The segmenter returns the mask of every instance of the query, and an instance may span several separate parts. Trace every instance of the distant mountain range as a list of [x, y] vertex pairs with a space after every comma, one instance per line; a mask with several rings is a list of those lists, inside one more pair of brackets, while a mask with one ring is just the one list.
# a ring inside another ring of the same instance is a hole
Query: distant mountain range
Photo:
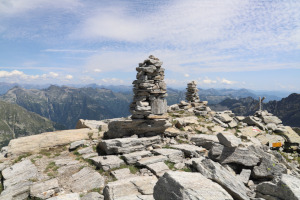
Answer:
[[[283, 124], [295, 127], [300, 127], [300, 94], [293, 93], [279, 101], [271, 101], [267, 103], [263, 103], [263, 109], [265, 109], [277, 116], [283, 121]], [[245, 116], [247, 115], [251, 115], [258, 110], [257, 103], [258, 105], [258, 100], [254, 99], [251, 96], [246, 98], [236, 99], [227, 99], [215, 105], [209, 106], [214, 110], [220, 111], [227, 110], [231, 110], [237, 115], [241, 115]]]
[[27, 111], [27, 110], [20, 106], [15, 104], [11, 104], [0, 100], [0, 147], [7, 145], [10, 140], [14, 138], [46, 132], [53, 131], [58, 129], [62, 129], [64, 128], [46, 118], [39, 115], [35, 113]]
[[4, 101], [17, 104], [32, 112], [34, 112], [55, 122], [64, 126], [69, 129], [74, 128], [79, 118], [97, 120], [109, 118], [128, 116], [129, 114], [129, 104], [132, 98], [132, 94], [115, 93], [110, 90], [105, 89], [83, 88], [60, 87], [56, 86], [50, 86], [49, 88], [40, 90], [36, 89], [26, 89], [16, 86], [0, 97]]

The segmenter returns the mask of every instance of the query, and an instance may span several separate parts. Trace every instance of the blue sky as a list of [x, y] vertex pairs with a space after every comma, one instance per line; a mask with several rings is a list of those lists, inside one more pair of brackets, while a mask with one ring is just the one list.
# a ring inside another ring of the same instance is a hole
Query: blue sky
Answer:
[[195, 79], [198, 83], [198, 87], [207, 88], [245, 88], [257, 90], [282, 90], [300, 93], [300, 0], [167, 0], [163, 1], [147, 0], [122, 0], [118, 1], [110, 0], [0, 0], [0, 82], [32, 83], [37, 84], [51, 83], [56, 84], [87, 84], [91, 83], [121, 85], [130, 85], [135, 78], [135, 67], [151, 54], [161, 59], [164, 63], [166, 83], [172, 87], [184, 87], [188, 81]]

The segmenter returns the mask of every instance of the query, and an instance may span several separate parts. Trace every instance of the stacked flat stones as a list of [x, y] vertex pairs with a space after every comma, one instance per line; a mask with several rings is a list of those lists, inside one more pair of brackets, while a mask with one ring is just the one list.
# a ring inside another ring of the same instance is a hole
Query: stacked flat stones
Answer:
[[197, 89], [197, 85], [195, 81], [193, 81], [189, 83], [188, 82], [187, 87], [186, 98], [187, 102], [192, 102], [199, 103], [200, 101], [200, 99], [198, 93], [199, 90]]
[[165, 98], [167, 96], [166, 89], [166, 84], [164, 81], [164, 68], [161, 67], [163, 63], [157, 58], [151, 55], [143, 63], [139, 63], [139, 67], [136, 68], [137, 73], [136, 78], [138, 79], [133, 82], [134, 88], [133, 87], [134, 96], [133, 101], [130, 107], [130, 111], [132, 114], [132, 119], [147, 119], [151, 114], [156, 115], [161, 115], [167, 112], [167, 102]]

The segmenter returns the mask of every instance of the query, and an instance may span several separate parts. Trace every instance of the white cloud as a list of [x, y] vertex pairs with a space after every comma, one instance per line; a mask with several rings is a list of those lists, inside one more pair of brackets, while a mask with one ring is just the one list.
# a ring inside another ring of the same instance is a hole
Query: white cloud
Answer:
[[125, 82], [124, 80], [116, 78], [104, 78], [100, 80], [99, 83], [100, 84], [109, 85], [124, 84]]
[[50, 72], [49, 75], [50, 77], [55, 78], [59, 76], [59, 74], [54, 72]]
[[103, 71], [100, 69], [94, 69], [93, 71], [97, 73], [99, 73]]
[[187, 74], [184, 74], [185, 77], [189, 77], [191, 75]]
[[65, 78], [69, 80], [73, 79], [73, 76], [71, 75], [66, 75]]
[[232, 85], [236, 83], [235, 81], [231, 81], [224, 78], [223, 77], [220, 81], [221, 83], [229, 85]]
[[26, 75], [22, 72], [17, 70], [14, 70], [10, 72], [6, 71], [0, 71], [0, 78], [6, 78], [16, 76], [22, 76]]
[[218, 82], [215, 80], [210, 79], [206, 77], [206, 78], [202, 80], [202, 83], [207, 84], [214, 84]]
[[42, 51], [46, 52], [63, 53], [95, 53], [99, 52], [97, 50], [81, 49], [46, 49]]

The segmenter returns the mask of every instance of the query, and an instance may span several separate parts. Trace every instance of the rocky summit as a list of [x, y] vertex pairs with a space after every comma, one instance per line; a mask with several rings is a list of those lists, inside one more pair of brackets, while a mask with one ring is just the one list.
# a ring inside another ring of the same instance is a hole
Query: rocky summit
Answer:
[[[138, 71], [138, 79], [135, 83], [135, 98], [131, 107], [133, 115], [126, 118], [109, 119], [100, 121], [79, 119], [75, 129], [62, 131], [44, 133], [11, 140], [8, 146], [1, 148], [0, 161], [1, 180], [0, 189], [0, 200], [22, 200], [39, 199], [62, 200], [197, 200], [259, 200], [263, 199], [272, 200], [300, 200], [300, 164], [299, 153], [300, 136], [288, 126], [284, 126], [279, 118], [264, 110], [260, 110], [252, 116], [237, 116], [231, 111], [215, 112], [208, 107], [206, 101], [202, 101], [191, 93], [198, 91], [194, 83], [188, 85], [187, 96], [194, 98], [166, 107], [164, 101], [165, 87], [156, 88], [163, 79], [163, 74], [160, 67], [162, 63], [152, 55], [140, 65]], [[146, 90], [137, 89], [145, 83]]]

